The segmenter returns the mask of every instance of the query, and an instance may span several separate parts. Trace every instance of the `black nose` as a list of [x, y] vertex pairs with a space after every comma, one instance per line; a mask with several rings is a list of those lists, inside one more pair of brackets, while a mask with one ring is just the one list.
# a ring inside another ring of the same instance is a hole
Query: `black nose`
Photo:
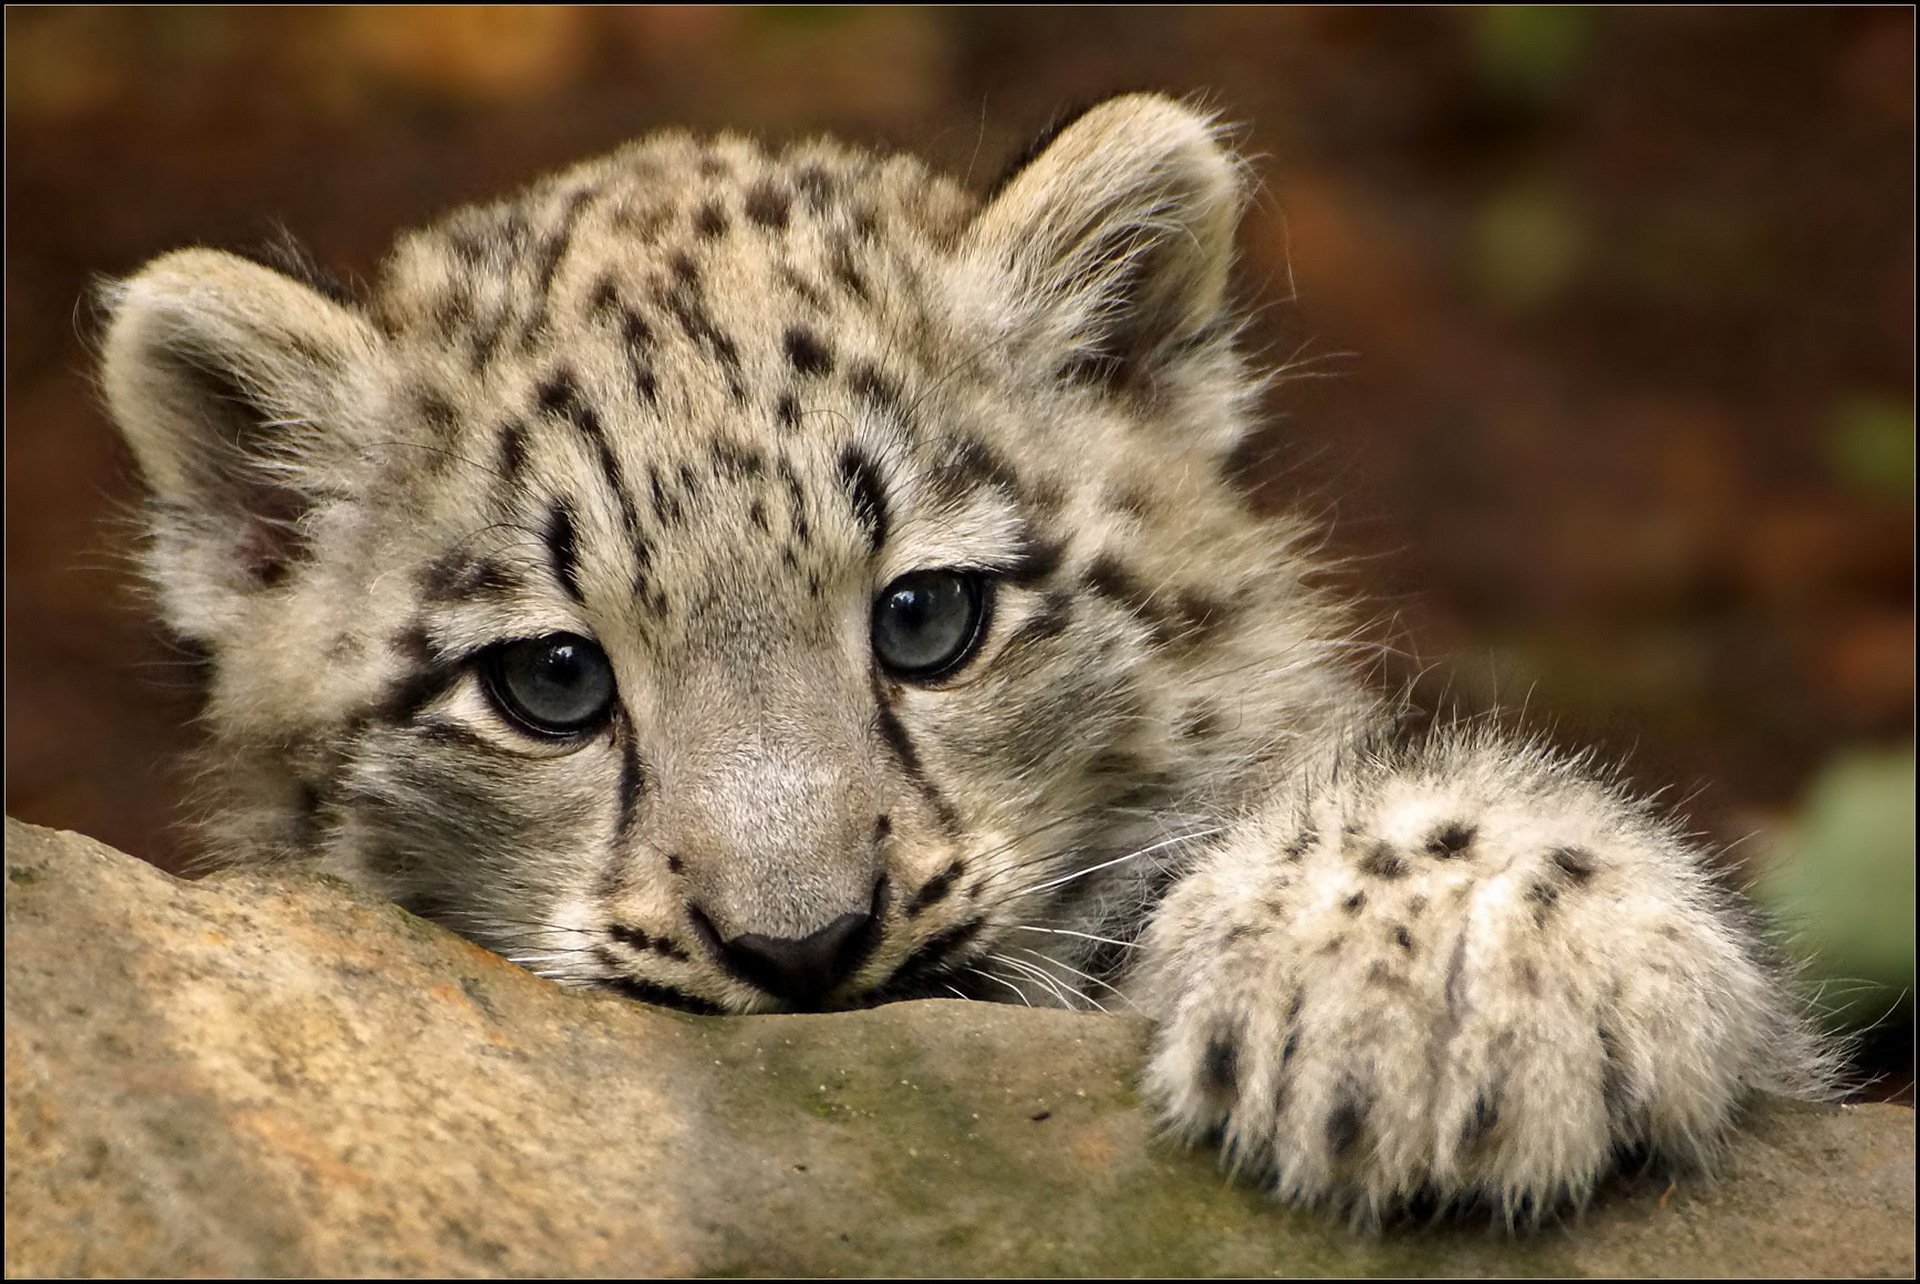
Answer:
[[820, 1004], [835, 987], [866, 960], [877, 940], [887, 892], [885, 878], [876, 887], [870, 910], [842, 914], [823, 927], [802, 938], [787, 938], [747, 932], [722, 942], [713, 937], [704, 916], [695, 908], [694, 917], [724, 966], [735, 975], [777, 997], [807, 1008]]

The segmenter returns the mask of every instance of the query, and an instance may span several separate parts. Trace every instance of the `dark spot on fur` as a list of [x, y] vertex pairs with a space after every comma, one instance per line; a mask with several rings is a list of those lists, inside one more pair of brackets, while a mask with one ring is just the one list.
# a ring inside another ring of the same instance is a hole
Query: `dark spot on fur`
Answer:
[[776, 418], [781, 427], [794, 428], [799, 424], [800, 413], [797, 401], [794, 395], [789, 392], [780, 395], [776, 402], [775, 409]]
[[1024, 586], [1031, 585], [1050, 578], [1061, 564], [1065, 551], [1064, 541], [1055, 541], [1038, 538], [1028, 532], [1022, 539], [1019, 549], [1011, 562], [1000, 568], [1000, 574], [1011, 583]]
[[788, 191], [768, 180], [761, 180], [747, 192], [743, 208], [747, 217], [757, 225], [772, 230], [784, 229], [788, 225], [792, 196]]
[[511, 487], [517, 487], [523, 475], [527, 458], [526, 426], [518, 420], [510, 420], [504, 426], [501, 433], [499, 471], [504, 481]]
[[679, 874], [684, 871], [684, 861], [678, 854], [668, 854], [665, 862], [670, 873]]
[[1329, 1114], [1326, 1125], [1327, 1144], [1331, 1156], [1336, 1159], [1344, 1158], [1356, 1148], [1364, 1133], [1369, 1103], [1349, 1085], [1342, 1100]]
[[634, 737], [629, 730], [621, 739], [622, 760], [618, 791], [619, 809], [616, 832], [624, 839], [630, 832], [637, 815], [644, 787], [644, 777]]
[[834, 177], [818, 164], [809, 164], [796, 175], [795, 181], [810, 210], [816, 213], [824, 212], [831, 204], [836, 186]]
[[1403, 951], [1411, 953], [1414, 947], [1412, 938], [1409, 929], [1402, 925], [1396, 925], [1392, 930], [1392, 938], [1397, 946]]
[[1531, 885], [1526, 894], [1527, 899], [1533, 906], [1533, 913], [1536, 926], [1544, 927], [1556, 905], [1560, 894], [1559, 888], [1548, 881], [1538, 880]]
[[1520, 960], [1515, 962], [1513, 972], [1519, 987], [1530, 996], [1538, 996], [1540, 992], [1540, 979], [1536, 968], [1530, 961]]
[[1217, 1098], [1229, 1098], [1235, 1093], [1237, 1086], [1238, 1064], [1239, 1055], [1237, 1046], [1229, 1034], [1217, 1034], [1209, 1040], [1202, 1059], [1201, 1076], [1205, 1091]]
[[1441, 859], [1466, 857], [1471, 854], [1471, 847], [1477, 832], [1476, 827], [1457, 821], [1450, 821], [1436, 828], [1425, 844], [1425, 849], [1428, 854]]
[[865, 276], [855, 262], [850, 248], [843, 240], [833, 246], [829, 255], [829, 268], [831, 276], [849, 295], [863, 303], [870, 300], [870, 290]]
[[1221, 716], [1217, 710], [1205, 704], [1197, 704], [1187, 711], [1178, 726], [1177, 733], [1183, 739], [1195, 740], [1210, 739], [1220, 730]]
[[1357, 890], [1342, 902], [1343, 911], [1351, 916], [1357, 916], [1365, 904], [1365, 890]]
[[1406, 862], [1389, 842], [1382, 840], [1374, 844], [1360, 863], [1362, 873], [1388, 880], [1398, 879], [1407, 873]]
[[457, 602], [501, 597], [521, 587], [520, 580], [510, 567], [488, 558], [471, 555], [462, 549], [456, 549], [423, 566], [415, 580], [425, 600], [437, 602]]
[[830, 373], [833, 365], [832, 356], [823, 341], [807, 328], [797, 326], [786, 329], [784, 337], [784, 349], [789, 363], [798, 374], [807, 377], [816, 377]]
[[724, 233], [730, 225], [727, 216], [717, 201], [708, 201], [699, 208], [694, 217], [694, 229], [697, 235], [706, 239], [716, 238]]
[[577, 603], [585, 604], [578, 579], [578, 559], [574, 519], [570, 506], [564, 501], [558, 501], [551, 509], [544, 537], [556, 578], [566, 593]]
[[1297, 861], [1319, 841], [1317, 831], [1311, 827], [1306, 827], [1294, 837], [1283, 850], [1285, 856], [1288, 861]]
[[1549, 859], [1569, 884], [1580, 885], [1589, 881], [1597, 869], [1597, 862], [1592, 853], [1581, 847], [1571, 846], [1558, 848], [1549, 853]]
[[869, 363], [859, 362], [848, 370], [848, 382], [854, 393], [878, 409], [898, 415], [903, 404], [899, 382]]
[[422, 627], [414, 626], [395, 635], [390, 641], [410, 668], [392, 686], [378, 708], [378, 716], [393, 724], [406, 724], [458, 679], [462, 668], [453, 658], [440, 654]]
[[871, 457], [858, 446], [849, 443], [841, 452], [838, 465], [842, 483], [848, 494], [855, 519], [867, 532], [871, 549], [876, 553], [884, 546], [889, 528], [889, 513], [878, 470]]
[[1472, 1112], [1463, 1122], [1459, 1140], [1459, 1151], [1469, 1154], [1483, 1145], [1489, 1137], [1499, 1121], [1498, 1098], [1489, 1091], [1484, 1090], [1477, 1094]]

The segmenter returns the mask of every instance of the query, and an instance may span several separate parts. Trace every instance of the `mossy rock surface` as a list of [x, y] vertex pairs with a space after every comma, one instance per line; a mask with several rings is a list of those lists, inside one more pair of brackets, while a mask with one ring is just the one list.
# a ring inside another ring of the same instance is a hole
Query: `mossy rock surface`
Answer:
[[1913, 1114], [1898, 1107], [1761, 1106], [1717, 1180], [1615, 1182], [1583, 1217], [1516, 1240], [1477, 1226], [1360, 1236], [1226, 1180], [1212, 1159], [1159, 1142], [1134, 1090], [1146, 1029], [1135, 1020], [937, 1000], [827, 1016], [695, 1018], [559, 988], [334, 881], [295, 874], [227, 874], [185, 883], [85, 838], [7, 822], [5, 1271], [10, 1275], [1103, 1275], [1328, 1274], [1911, 1275], [1914, 1270]]

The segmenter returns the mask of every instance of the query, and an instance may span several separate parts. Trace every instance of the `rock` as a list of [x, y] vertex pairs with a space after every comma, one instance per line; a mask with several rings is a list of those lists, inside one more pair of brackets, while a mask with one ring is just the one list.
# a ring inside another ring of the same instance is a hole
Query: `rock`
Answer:
[[1476, 1226], [1359, 1235], [1224, 1179], [1212, 1159], [1158, 1142], [1132, 1087], [1146, 1032], [1136, 1020], [940, 1000], [825, 1016], [693, 1017], [557, 987], [338, 881], [308, 874], [230, 872], [184, 883], [88, 839], [7, 821], [5, 922], [7, 1275], [1112, 1275], [1316, 1274], [1911, 1275], [1914, 1270], [1914, 1125], [1911, 1111], [1889, 1106], [1822, 1108], [1774, 1102], [1757, 1111], [1719, 1179], [1617, 1181], [1585, 1216], [1517, 1240]]

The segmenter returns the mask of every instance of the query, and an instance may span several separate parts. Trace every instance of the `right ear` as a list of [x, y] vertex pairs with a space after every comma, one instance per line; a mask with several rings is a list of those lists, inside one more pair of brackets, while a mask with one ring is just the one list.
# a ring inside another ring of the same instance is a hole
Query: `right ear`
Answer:
[[357, 441], [369, 423], [383, 338], [358, 310], [268, 267], [226, 252], [192, 248], [167, 255], [101, 292], [110, 316], [101, 358], [101, 379], [110, 411], [126, 437], [156, 501], [151, 572], [170, 620], [185, 636], [210, 643], [220, 642], [254, 595], [280, 582], [304, 553], [302, 521], [321, 500], [349, 493]]

